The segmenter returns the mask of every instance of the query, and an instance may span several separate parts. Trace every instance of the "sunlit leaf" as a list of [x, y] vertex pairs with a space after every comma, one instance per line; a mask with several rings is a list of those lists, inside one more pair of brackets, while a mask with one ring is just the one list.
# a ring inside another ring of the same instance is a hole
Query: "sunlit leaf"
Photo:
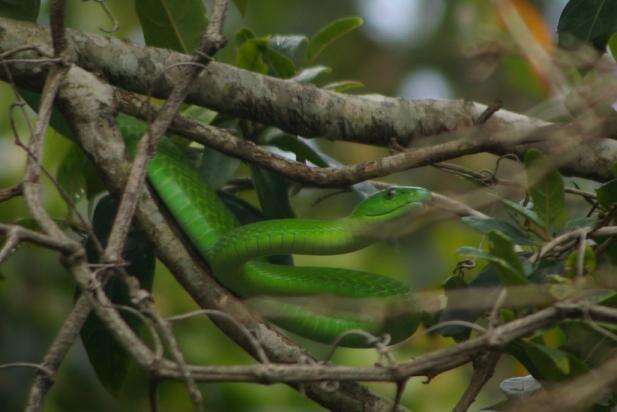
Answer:
[[310, 39], [307, 51], [307, 57], [309, 61], [314, 61], [326, 47], [339, 38], [363, 24], [363, 19], [359, 17], [353, 16], [338, 19], [330, 23], [321, 29]]
[[351, 80], [344, 80], [346, 81], [341, 81], [330, 83], [324, 86], [324, 89], [331, 90], [341, 93], [346, 92], [350, 90], [364, 87], [364, 84], [362, 82]]
[[139, 18], [147, 46], [166, 48], [185, 53], [191, 53], [199, 46], [201, 35], [207, 26], [207, 18], [205, 6], [202, 0], [136, 0], [135, 5], [137, 14]]
[[299, 83], [310, 83], [317, 79], [320, 75], [329, 73], [332, 71], [330, 67], [320, 65], [319, 66], [315, 66], [307, 68], [302, 70], [296, 75], [290, 79]]
[[[587, 275], [591, 274], [595, 271], [597, 266], [597, 262], [596, 255], [592, 247], [586, 246], [584, 251], [583, 262], [583, 274]], [[566, 275], [572, 276], [576, 276], [578, 271], [578, 265], [579, 253], [577, 249], [569, 254], [566, 260], [564, 269]]]
[[[114, 396], [118, 395], [133, 360], [96, 315], [92, 312], [86, 321], [80, 333], [86, 351], [98, 378], [106, 389]], [[153, 247], [142, 232], [135, 226], [132, 227], [126, 242], [122, 257], [129, 264], [126, 268], [127, 272], [138, 279], [142, 289], [151, 290], [153, 281], [155, 262]], [[109, 195], [100, 200], [95, 209], [93, 220], [93, 229], [98, 239], [105, 245], [117, 210], [117, 202]], [[127, 288], [124, 282], [117, 277], [112, 277], [105, 286], [105, 292], [114, 304], [123, 305], [131, 305]], [[140, 321], [133, 315], [121, 312], [122, 316], [135, 332], [139, 333]], [[98, 257], [93, 243], [90, 239], [86, 245], [89, 262], [98, 262]]]
[[559, 45], [566, 48], [571, 48], [583, 42], [592, 44], [599, 51], [604, 52], [608, 41], [611, 35], [617, 32], [617, 2], [610, 0], [570, 0], [563, 10], [559, 20], [557, 31], [559, 36]]
[[539, 150], [531, 149], [526, 152], [524, 160], [528, 183], [529, 192], [533, 201], [533, 209], [545, 224], [545, 227], [550, 230], [556, 230], [561, 228], [565, 222], [566, 218], [565, 207], [565, 195], [563, 179], [552, 163]]
[[0, 16], [12, 19], [30, 21], [36, 21], [38, 17], [40, 9], [40, 0], [0, 0]]
[[608, 48], [613, 58], [613, 59], [617, 61], [617, 33], [614, 33], [609, 39], [608, 44]]
[[290, 58], [294, 58], [301, 47], [306, 43], [308, 43], [308, 39], [307, 36], [301, 35], [272, 35], [269, 39], [269, 46], [274, 49], [284, 54]]

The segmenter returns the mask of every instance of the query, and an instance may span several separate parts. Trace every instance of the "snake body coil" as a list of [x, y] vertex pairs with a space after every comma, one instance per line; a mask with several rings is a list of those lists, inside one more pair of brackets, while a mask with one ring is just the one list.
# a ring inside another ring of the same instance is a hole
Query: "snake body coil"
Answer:
[[[269, 320], [290, 331], [317, 341], [330, 343], [347, 331], [361, 329], [376, 335], [389, 333], [395, 342], [408, 337], [418, 327], [419, 315], [406, 286], [392, 279], [372, 273], [343, 269], [320, 267], [299, 267], [271, 264], [264, 258], [272, 255], [295, 254], [327, 255], [344, 253], [360, 249], [380, 238], [386, 224], [395, 224], [412, 210], [422, 205], [430, 196], [430, 192], [420, 188], [396, 188], [381, 192], [360, 203], [348, 217], [333, 220], [286, 219], [265, 221], [241, 226], [221, 201], [215, 191], [205, 185], [195, 169], [187, 160], [183, 152], [166, 138], [160, 145], [148, 168], [148, 180], [187, 236], [211, 267], [217, 280], [228, 289], [243, 298], [250, 298]], [[317, 300], [348, 303], [346, 308], [336, 308], [337, 304], [322, 304], [322, 309], [286, 302], [284, 298], [301, 298], [310, 296]], [[120, 119], [119, 124], [128, 143], [134, 147], [134, 138], [144, 130], [131, 119]], [[361, 347], [368, 346], [365, 338], [349, 335], [340, 342], [343, 346]]]

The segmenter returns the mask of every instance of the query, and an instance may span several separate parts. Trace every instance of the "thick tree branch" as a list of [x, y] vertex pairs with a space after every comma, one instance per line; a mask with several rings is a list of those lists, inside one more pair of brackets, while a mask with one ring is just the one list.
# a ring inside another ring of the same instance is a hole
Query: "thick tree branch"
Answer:
[[[469, 128], [487, 107], [471, 102], [422, 100], [409, 102], [401, 99], [381, 98], [377, 99], [335, 93], [290, 81], [271, 78], [212, 61], [192, 86], [187, 101], [227, 113], [278, 126], [288, 131], [310, 137], [320, 136], [388, 146], [394, 139], [404, 146], [416, 138]], [[152, 91], [159, 97], [168, 97], [175, 78], [164, 74], [166, 68], [173, 64], [187, 64], [191, 57], [164, 50], [134, 46], [123, 41], [68, 30], [69, 52], [82, 66], [103, 74], [115, 85], [140, 93]], [[578, 145], [560, 167], [567, 174], [603, 180], [612, 179], [611, 167], [617, 160], [617, 140], [597, 138]], [[0, 18], [0, 54], [22, 46], [25, 39], [42, 50], [50, 50], [49, 35], [39, 26]], [[538, 120], [500, 109], [483, 126], [502, 134], [522, 135], [547, 124]], [[21, 83], [37, 90], [41, 89], [43, 68], [14, 64]], [[468, 151], [473, 152], [488, 150], [497, 154], [514, 152], [523, 154], [528, 145], [514, 147], [498, 146]], [[602, 91], [610, 95], [616, 88], [606, 81]], [[26, 52], [19, 55], [27, 57], [33, 54]], [[548, 146], [536, 145], [545, 149], [552, 149]], [[454, 157], [446, 155], [442, 160]]]
[[[429, 100], [415, 101], [383, 97], [366, 97], [340, 94], [291, 81], [264, 76], [213, 61], [191, 87], [187, 101], [232, 115], [263, 123], [276, 125], [287, 131], [309, 137], [322, 136], [387, 146], [393, 138], [405, 147], [413, 138], [432, 135], [473, 125], [475, 120], [486, 109], [485, 105], [470, 102]], [[191, 57], [170, 51], [133, 45], [122, 40], [68, 30], [69, 47], [81, 67], [101, 73], [115, 85], [142, 94], [153, 91], [156, 97], [167, 98], [174, 86], [175, 77], [164, 74], [169, 65], [191, 62]], [[9, 50], [23, 44], [24, 40], [43, 49], [49, 49], [49, 36], [42, 27], [0, 18], [0, 51]], [[501, 109], [487, 122], [502, 125], [508, 124], [528, 128], [542, 123]]]

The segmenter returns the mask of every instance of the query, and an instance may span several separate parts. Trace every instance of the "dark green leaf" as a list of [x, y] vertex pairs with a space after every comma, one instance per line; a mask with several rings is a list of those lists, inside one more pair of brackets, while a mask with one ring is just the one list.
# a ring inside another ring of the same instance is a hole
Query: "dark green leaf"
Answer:
[[288, 186], [286, 180], [280, 175], [256, 166], [251, 165], [252, 177], [264, 216], [268, 219], [293, 218], [295, 216], [289, 200]]
[[213, 149], [209, 148], [203, 148], [201, 163], [199, 167], [199, 173], [204, 182], [214, 189], [218, 189], [225, 185], [235, 174], [242, 162], [237, 158], [231, 157]]
[[235, 35], [235, 41], [238, 46], [239, 46], [246, 42], [247, 41], [256, 37], [254, 32], [250, 29], [245, 27], [246, 28], [241, 28]]
[[609, 209], [613, 204], [617, 203], [617, 179], [614, 179], [600, 186], [596, 191], [598, 203], [605, 209]]
[[[129, 369], [132, 360], [99, 318], [94, 314], [90, 314], [80, 333], [85, 348], [91, 363], [99, 379], [105, 388], [114, 396], [118, 395]], [[130, 264], [126, 268], [127, 272], [139, 280], [141, 289], [152, 290], [155, 263], [155, 258], [152, 246], [141, 231], [136, 227], [132, 227], [126, 242], [123, 254], [123, 259]], [[93, 228], [96, 236], [105, 246], [117, 209], [117, 202], [109, 195], [100, 200], [95, 209], [93, 220]], [[123, 305], [131, 305], [128, 291], [124, 282], [115, 277], [108, 281], [105, 287], [106, 294], [114, 304]], [[122, 312], [122, 316], [135, 332], [139, 333], [139, 320], [133, 315]], [[90, 239], [86, 245], [89, 262], [97, 262], [97, 254], [93, 243]]]
[[318, 66], [310, 67], [302, 70], [296, 75], [290, 79], [299, 83], [311, 83], [315, 81], [320, 75], [330, 73], [332, 69], [326, 66], [320, 65]]
[[504, 285], [515, 285], [527, 283], [526, 279], [522, 273], [522, 265], [519, 260], [519, 267], [512, 266], [507, 260], [478, 248], [470, 247], [461, 247], [458, 251], [459, 254], [477, 259], [484, 260], [493, 264], [498, 269], [500, 282]]
[[30, 21], [34, 22], [38, 18], [40, 7], [40, 0], [0, 0], [0, 16], [12, 19]]
[[[64, 118], [58, 108], [54, 106], [50, 123], [54, 130], [60, 134], [70, 139], [72, 135], [71, 129], [68, 123]], [[34, 111], [37, 113], [40, 102], [41, 97], [40, 93], [31, 91], [26, 89], [19, 88], [19, 94]]]
[[[600, 365], [611, 357], [617, 347], [617, 342], [616, 342], [592, 327], [588, 322], [577, 320], [566, 320], [559, 324], [560, 328], [566, 336], [565, 343], [562, 348], [582, 359], [585, 359], [590, 367], [596, 367]], [[617, 333], [617, 328], [613, 325], [596, 322], [595, 326], [602, 328], [613, 334]]]
[[[468, 297], [464, 292], [467, 288], [467, 284], [462, 276], [454, 275], [447, 278], [443, 285], [447, 301], [447, 305], [440, 315], [439, 319], [439, 323], [455, 320], [473, 322], [476, 318], [477, 314], [461, 308], [462, 305]], [[469, 338], [471, 332], [470, 328], [458, 325], [446, 325], [435, 331], [443, 336], [450, 337], [459, 342]]]
[[104, 186], [97, 175], [96, 170], [85, 154], [78, 145], [72, 144], [61, 163], [57, 173], [57, 181], [69, 197], [76, 203], [83, 199], [84, 194], [89, 199], [104, 190]]
[[499, 259], [498, 268], [500, 275], [500, 279], [503, 285], [520, 285], [527, 284], [528, 281], [524, 274], [524, 268], [518, 256], [514, 250], [513, 245], [505, 234], [495, 230], [488, 233], [489, 247], [491, 254]]
[[234, 4], [241, 14], [243, 16], [245, 15], [248, 4], [248, 0], [233, 0]]
[[610, 38], [608, 42], [608, 47], [614, 60], [617, 60], [617, 33], [614, 33]]
[[597, 222], [597, 216], [590, 216], [588, 217], [580, 217], [572, 219], [566, 222], [563, 228], [563, 231], [569, 231], [581, 228], [594, 226]]
[[250, 39], [246, 41], [238, 48], [236, 56], [236, 66], [243, 69], [263, 74], [268, 73], [268, 67], [263, 58], [263, 52], [267, 46], [267, 40], [263, 38], [256, 38], [254, 39]]
[[518, 203], [511, 201], [508, 199], [500, 199], [501, 201], [507, 208], [521, 216], [526, 220], [534, 224], [539, 227], [543, 227], [543, 223], [535, 212], [529, 209]]
[[560, 17], [557, 29], [559, 37], [559, 46], [566, 48], [572, 48], [582, 43], [590, 43], [601, 52], [605, 51], [608, 40], [613, 33], [617, 32], [617, 3], [613, 0], [570, 0], [564, 9]]
[[315, 150], [304, 142], [299, 137], [290, 135], [283, 132], [278, 129], [271, 128], [265, 132], [260, 136], [260, 144], [275, 146], [280, 149], [285, 151], [294, 153], [297, 161], [303, 161], [307, 160], [319, 167], [328, 167], [329, 165], [320, 152]]
[[330, 83], [323, 87], [328, 90], [332, 90], [341, 93], [343, 93], [353, 89], [362, 88], [365, 86], [362, 82], [351, 80], [344, 80], [346, 81], [341, 81]]
[[339, 38], [363, 24], [363, 19], [359, 17], [354, 16], [352, 17], [347, 17], [335, 20], [321, 29], [310, 39], [307, 50], [307, 57], [309, 61], [314, 61], [326, 47]]
[[561, 228], [565, 222], [566, 218], [565, 207], [565, 195], [563, 179], [552, 163], [539, 150], [533, 149], [529, 149], [525, 155], [524, 162], [527, 175], [529, 192], [533, 201], [533, 208], [545, 224], [545, 227], [549, 230], [557, 230]]
[[263, 51], [263, 55], [265, 60], [270, 67], [274, 70], [278, 77], [283, 78], [290, 78], [296, 74], [296, 68], [293, 62], [290, 58], [279, 52], [269, 46], [267, 46]]
[[191, 53], [199, 47], [201, 34], [207, 25], [206, 11], [202, 0], [136, 0], [135, 4], [138, 17], [140, 21], [144, 36], [147, 45], [162, 48], [166, 48], [185, 53]]
[[469, 216], [461, 218], [461, 221], [482, 233], [487, 234], [491, 231], [498, 230], [507, 236], [516, 244], [523, 245], [532, 245], [536, 243], [530, 238], [528, 234], [522, 231], [515, 226], [505, 221], [493, 218], [480, 218]]
[[530, 341], [518, 341], [508, 345], [508, 352], [524, 365], [527, 370], [537, 379], [541, 380], [560, 381], [566, 379], [570, 373], [571, 369], [571, 365], [570, 358], [567, 353], [559, 349], [549, 347], [542, 344]]

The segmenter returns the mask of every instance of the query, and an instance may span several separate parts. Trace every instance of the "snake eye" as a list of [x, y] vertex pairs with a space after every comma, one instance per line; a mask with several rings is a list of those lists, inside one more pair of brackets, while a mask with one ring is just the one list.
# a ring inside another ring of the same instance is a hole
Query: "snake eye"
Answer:
[[386, 197], [387, 199], [391, 199], [395, 196], [396, 192], [394, 188], [389, 188], [386, 193]]

